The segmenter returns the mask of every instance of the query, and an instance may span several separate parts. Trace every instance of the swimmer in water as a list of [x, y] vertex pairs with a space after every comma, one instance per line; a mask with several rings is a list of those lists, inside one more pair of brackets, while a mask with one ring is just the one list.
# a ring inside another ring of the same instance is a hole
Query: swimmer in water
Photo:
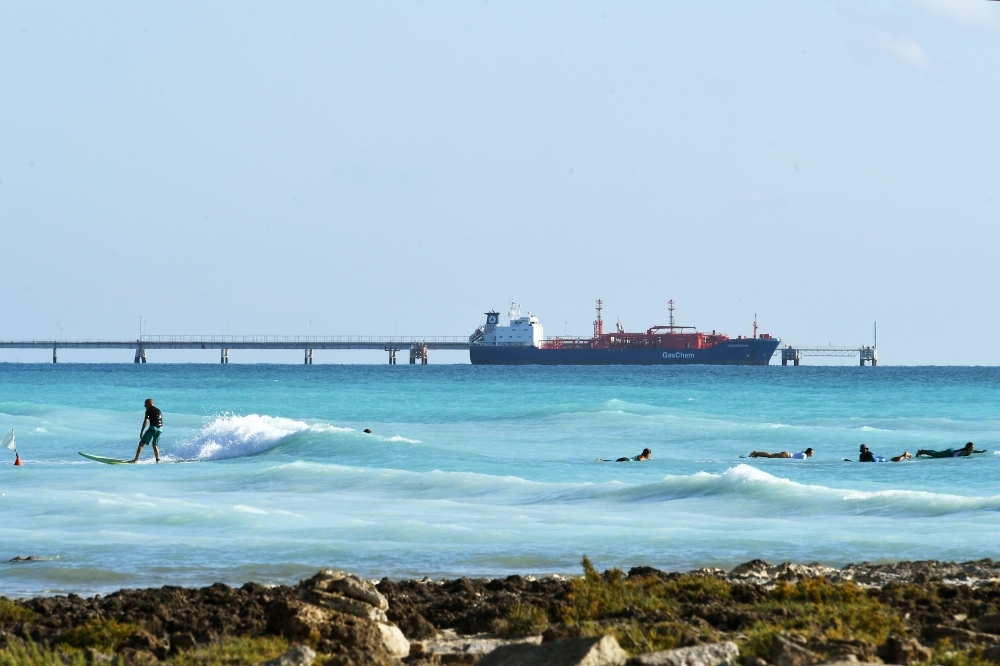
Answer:
[[[642, 461], [647, 461], [651, 459], [651, 450], [648, 448], [644, 448], [642, 452], [638, 455], [633, 457], [621, 457], [615, 460], [615, 462]], [[598, 458], [597, 462], [611, 462], [611, 460]]]
[[965, 446], [957, 450], [949, 448], [941, 451], [926, 449], [919, 449], [916, 454], [917, 457], [940, 458], [965, 457], [971, 456], [974, 453], [984, 453], [988, 450], [975, 450], [973, 442], [968, 442]]
[[[884, 458], [880, 459], [872, 453], [866, 444], [860, 444], [860, 451], [859, 462], [885, 462]], [[906, 450], [904, 453], [898, 456], [888, 459], [892, 462], [899, 462], [905, 460], [911, 459], [912, 457]]]
[[814, 450], [810, 447], [802, 451], [791, 453], [787, 451], [772, 453], [761, 451], [754, 451], [747, 457], [754, 458], [772, 458], [795, 459], [805, 459], [813, 456]]

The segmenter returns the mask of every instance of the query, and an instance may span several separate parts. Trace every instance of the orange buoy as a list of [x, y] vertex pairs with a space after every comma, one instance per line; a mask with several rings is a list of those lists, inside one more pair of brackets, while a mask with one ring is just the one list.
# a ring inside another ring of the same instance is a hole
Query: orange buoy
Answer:
[[16, 466], [23, 466], [23, 464], [17, 452], [15, 452], [15, 456], [16, 456], [14, 464]]

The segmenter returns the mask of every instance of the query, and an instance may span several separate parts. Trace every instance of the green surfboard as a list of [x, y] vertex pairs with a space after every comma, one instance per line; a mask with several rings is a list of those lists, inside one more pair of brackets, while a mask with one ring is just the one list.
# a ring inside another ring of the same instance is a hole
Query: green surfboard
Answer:
[[88, 459], [98, 462], [108, 464], [130, 464], [129, 460], [118, 459], [94, 455], [82, 452], [77, 452], [82, 456]]

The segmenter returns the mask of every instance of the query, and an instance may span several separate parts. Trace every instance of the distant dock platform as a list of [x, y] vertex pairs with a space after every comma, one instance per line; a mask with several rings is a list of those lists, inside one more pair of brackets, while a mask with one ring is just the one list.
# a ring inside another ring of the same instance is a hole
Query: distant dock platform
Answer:
[[819, 357], [850, 357], [857, 356], [862, 367], [869, 363], [874, 367], [878, 362], [877, 348], [864, 346], [859, 347], [807, 346], [798, 346], [786, 344], [776, 350], [776, 354], [780, 352], [781, 356], [781, 365], [786, 366], [790, 361], [795, 366], [799, 366], [802, 358], [806, 356]]
[[389, 364], [396, 364], [396, 353], [405, 349], [410, 349], [410, 364], [427, 364], [428, 350], [469, 350], [469, 340], [460, 336], [401, 337], [396, 336], [159, 336], [153, 335], [134, 340], [78, 340], [74, 341], [52, 340], [0, 340], [0, 349], [52, 349], [52, 363], [58, 362], [58, 349], [135, 349], [135, 363], [147, 363], [146, 351], [167, 349], [180, 350], [220, 350], [220, 363], [228, 363], [228, 352], [232, 349], [276, 350], [304, 350], [304, 364], [313, 364], [313, 350], [381, 350], [389, 353]]

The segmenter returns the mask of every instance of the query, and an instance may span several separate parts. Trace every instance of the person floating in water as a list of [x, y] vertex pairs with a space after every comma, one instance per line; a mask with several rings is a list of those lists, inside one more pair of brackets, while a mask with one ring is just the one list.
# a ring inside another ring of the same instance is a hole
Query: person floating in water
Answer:
[[[860, 444], [860, 451], [859, 462], [884, 462], [886, 459], [880, 456], [875, 456], [865, 444]], [[904, 453], [898, 456], [888, 459], [892, 462], [898, 462], [913, 458], [906, 450]]]
[[[615, 462], [642, 461], [647, 461], [651, 459], [651, 450], [648, 448], [644, 448], [642, 452], [638, 455], [633, 457], [621, 457], [615, 460]], [[611, 462], [611, 460], [598, 458], [597, 462]]]
[[161, 410], [154, 406], [154, 402], [151, 398], [147, 398], [144, 403], [145, 409], [145, 417], [140, 432], [140, 438], [135, 457], [130, 463], [135, 463], [139, 460], [143, 447], [147, 444], [151, 444], [155, 455], [156, 462], [160, 463], [160, 457], [158, 447], [158, 440], [162, 432], [162, 424], [163, 422]]
[[980, 450], [976, 450], [972, 442], [967, 442], [965, 446], [957, 450], [951, 448], [940, 451], [927, 449], [919, 449], [916, 454], [917, 457], [939, 458], [966, 457], [970, 456], [974, 453], [986, 453], [986, 449]]
[[787, 451], [772, 453], [761, 451], [753, 451], [746, 457], [755, 458], [772, 458], [795, 459], [805, 459], [813, 456], [814, 450], [810, 447], [802, 451], [791, 453]]

